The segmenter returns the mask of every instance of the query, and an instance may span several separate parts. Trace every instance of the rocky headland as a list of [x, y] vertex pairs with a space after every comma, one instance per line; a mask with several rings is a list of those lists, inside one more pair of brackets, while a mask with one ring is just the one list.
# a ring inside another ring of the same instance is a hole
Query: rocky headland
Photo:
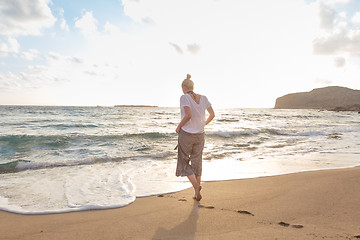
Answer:
[[327, 87], [315, 89], [309, 92], [305, 92], [293, 93], [285, 95], [276, 99], [275, 109], [318, 109], [336, 111], [356, 111], [360, 112], [360, 90], [356, 90], [344, 87], [334, 86]]
[[144, 105], [114, 105], [114, 107], [127, 107], [132, 108], [139, 107], [143, 108], [144, 107], [157, 107], [159, 106]]

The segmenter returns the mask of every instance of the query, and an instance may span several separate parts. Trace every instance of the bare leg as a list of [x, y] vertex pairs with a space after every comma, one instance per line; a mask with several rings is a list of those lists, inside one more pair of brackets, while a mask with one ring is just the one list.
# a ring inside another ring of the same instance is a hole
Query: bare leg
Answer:
[[193, 187], [195, 191], [195, 199], [198, 201], [200, 201], [202, 197], [200, 193], [201, 189], [201, 185], [199, 184], [198, 179], [200, 182], [201, 178], [202, 177], [195, 177], [195, 175], [193, 174], [189, 176], [187, 176], [189, 180], [193, 186]]
[[[199, 190], [200, 192], [202, 188], [201, 185], [201, 176], [195, 176], [196, 178], [197, 183], [200, 185], [200, 190]], [[196, 199], [196, 195], [192, 198], [195, 199]]]
[[196, 176], [196, 179], [199, 185], [201, 185], [201, 176]]

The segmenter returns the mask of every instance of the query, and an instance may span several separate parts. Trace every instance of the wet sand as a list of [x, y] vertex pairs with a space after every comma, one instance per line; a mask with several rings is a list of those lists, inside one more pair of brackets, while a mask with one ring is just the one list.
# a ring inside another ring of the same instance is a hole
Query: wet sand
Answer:
[[203, 183], [202, 199], [199, 203], [192, 199], [193, 193], [192, 189], [170, 194], [142, 198], [138, 198], [133, 204], [122, 208], [114, 209], [43, 215], [21, 215], [0, 211], [0, 239], [150, 239], [325, 239], [360, 239], [360, 167], [344, 169], [317, 171], [251, 179]]

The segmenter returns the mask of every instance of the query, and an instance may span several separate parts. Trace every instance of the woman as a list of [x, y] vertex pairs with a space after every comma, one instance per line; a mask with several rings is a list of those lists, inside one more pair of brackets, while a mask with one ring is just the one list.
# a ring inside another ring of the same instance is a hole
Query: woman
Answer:
[[[182, 88], [184, 95], [182, 95], [180, 99], [181, 117], [181, 121], [177, 126], [176, 131], [178, 134], [178, 156], [176, 172], [176, 176], [187, 176], [195, 191], [195, 200], [200, 201], [202, 197], [200, 193], [201, 189], [202, 158], [202, 154], [204, 146], [204, 126], [211, 122], [215, 115], [211, 105], [206, 96], [194, 93], [194, 84], [192, 80], [190, 80], [191, 76], [187, 73], [187, 78], [182, 83]], [[207, 110], [209, 114], [208, 118], [205, 117], [205, 110]]]

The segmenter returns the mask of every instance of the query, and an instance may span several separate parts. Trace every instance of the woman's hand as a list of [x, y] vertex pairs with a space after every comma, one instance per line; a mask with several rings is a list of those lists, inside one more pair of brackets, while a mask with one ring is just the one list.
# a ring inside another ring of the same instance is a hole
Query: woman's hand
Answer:
[[179, 133], [181, 128], [191, 119], [191, 112], [190, 107], [186, 106], [184, 107], [185, 115], [181, 121], [176, 129], [176, 132]]
[[207, 110], [209, 114], [209, 116], [206, 121], [205, 124], [206, 125], [208, 124], [214, 119], [215, 115], [213, 108], [210, 106]]

